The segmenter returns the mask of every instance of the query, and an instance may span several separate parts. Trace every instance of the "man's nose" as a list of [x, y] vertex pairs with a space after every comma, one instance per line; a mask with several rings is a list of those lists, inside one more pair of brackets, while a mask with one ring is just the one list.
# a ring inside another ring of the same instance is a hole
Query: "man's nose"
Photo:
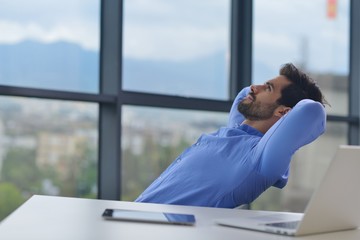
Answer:
[[254, 92], [252, 93], [256, 94], [260, 91], [262, 90], [262, 85], [252, 85], [250, 86], [251, 92]]

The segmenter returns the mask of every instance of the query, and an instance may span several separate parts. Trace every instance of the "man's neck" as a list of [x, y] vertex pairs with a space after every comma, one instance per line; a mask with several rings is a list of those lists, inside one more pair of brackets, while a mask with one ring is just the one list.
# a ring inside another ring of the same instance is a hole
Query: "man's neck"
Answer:
[[270, 118], [272, 119], [262, 120], [253, 120], [245, 119], [242, 124], [245, 124], [252, 127], [256, 129], [262, 133], [265, 134], [275, 123], [278, 119]]

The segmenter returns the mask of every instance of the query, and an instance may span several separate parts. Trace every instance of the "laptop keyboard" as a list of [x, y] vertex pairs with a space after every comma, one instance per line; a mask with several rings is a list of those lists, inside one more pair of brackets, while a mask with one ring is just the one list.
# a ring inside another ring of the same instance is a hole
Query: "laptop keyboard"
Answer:
[[300, 221], [291, 221], [287, 222], [283, 222], [273, 223], [266, 224], [266, 226], [278, 227], [281, 228], [292, 229], [296, 229]]

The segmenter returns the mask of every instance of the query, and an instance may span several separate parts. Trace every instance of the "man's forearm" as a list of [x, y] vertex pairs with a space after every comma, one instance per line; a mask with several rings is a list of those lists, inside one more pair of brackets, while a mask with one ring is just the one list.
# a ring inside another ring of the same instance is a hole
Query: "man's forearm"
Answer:
[[288, 168], [292, 155], [301, 147], [313, 141], [325, 131], [326, 121], [326, 115], [324, 107], [319, 103], [307, 99], [299, 102], [292, 110], [273, 125], [260, 141], [257, 147], [257, 151], [261, 151], [261, 155], [259, 171], [264, 175], [278, 177], [285, 173]]
[[240, 124], [244, 121], [244, 117], [238, 110], [238, 104], [247, 96], [250, 91], [250, 87], [246, 87], [240, 91], [236, 97], [232, 105], [229, 115], [228, 127], [236, 127], [236, 124]]

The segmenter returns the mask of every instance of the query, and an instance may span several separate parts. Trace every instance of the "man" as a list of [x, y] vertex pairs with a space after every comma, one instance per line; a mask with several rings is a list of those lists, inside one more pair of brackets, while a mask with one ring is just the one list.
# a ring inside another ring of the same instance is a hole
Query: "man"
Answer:
[[274, 186], [282, 189], [287, 183], [290, 163], [292, 155], [301, 147], [313, 141], [325, 131], [326, 115], [323, 104], [323, 95], [312, 79], [291, 64], [285, 64], [280, 70], [280, 75], [262, 85], [253, 85], [242, 90], [235, 99], [230, 112], [228, 125], [211, 134], [203, 134], [194, 145], [185, 150], [135, 201], [140, 202], [146, 202], [185, 205], [231, 208], [250, 203], [269, 187]]

